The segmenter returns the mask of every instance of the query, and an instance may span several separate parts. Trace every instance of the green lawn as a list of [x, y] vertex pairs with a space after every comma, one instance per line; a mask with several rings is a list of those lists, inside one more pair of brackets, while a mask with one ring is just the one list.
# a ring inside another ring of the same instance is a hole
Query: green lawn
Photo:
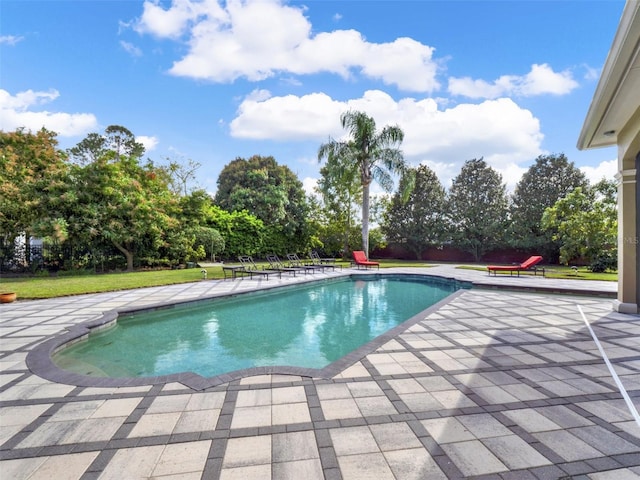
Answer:
[[[0, 292], [16, 292], [19, 299], [42, 299], [90, 293], [96, 293], [155, 286], [204, 281], [200, 267], [190, 269], [142, 271], [127, 273], [63, 275], [55, 276], [5, 277], [0, 278]], [[206, 266], [208, 280], [224, 278], [222, 266]], [[266, 266], [266, 264], [257, 262], [258, 267]], [[337, 263], [344, 265], [348, 266], [348, 263]]]
[[[50, 277], [30, 277], [4, 278], [0, 279], [0, 292], [16, 292], [19, 299], [40, 299], [88, 293], [95, 293], [145, 287], [201, 281], [203, 276], [199, 267], [192, 269], [147, 271], [128, 273], [120, 273], [73, 276], [69, 275]], [[207, 268], [207, 275], [209, 279], [223, 277], [221, 267]]]
[[381, 268], [402, 267], [432, 267], [436, 265], [435, 263], [431, 262], [415, 260], [406, 260], [384, 259], [371, 259], [380, 263]]
[[[19, 299], [41, 299], [72, 295], [113, 291], [145, 287], [203, 281], [203, 275], [200, 267], [190, 269], [143, 271], [127, 273], [68, 275], [0, 278], [0, 292], [16, 292]], [[580, 268], [577, 273], [568, 267], [554, 266], [546, 268], [546, 277], [551, 278], [562, 278], [588, 280], [600, 280], [617, 281], [617, 273], [594, 274], [584, 268]], [[429, 267], [435, 265], [422, 261], [412, 261], [390, 260], [380, 260], [380, 268], [403, 267]], [[208, 280], [223, 278], [222, 266], [206, 266]], [[464, 265], [457, 268], [485, 271], [487, 267], [479, 265]], [[338, 265], [349, 266], [348, 262], [339, 262]], [[522, 272], [526, 275], [533, 274], [528, 272]], [[265, 265], [258, 262], [259, 266]]]
[[[618, 280], [617, 272], [595, 273], [591, 272], [585, 267], [580, 267], [576, 270], [566, 266], [545, 266], [545, 276], [548, 278], [567, 279], [590, 280], [597, 280], [610, 281], [614, 282]], [[462, 265], [455, 268], [483, 271], [486, 271], [486, 266], [474, 265]], [[534, 275], [534, 272], [524, 271], [526, 272], [520, 272], [520, 275]], [[500, 275], [505, 275], [509, 276], [511, 272], [505, 271], [507, 272], [496, 272]], [[541, 275], [539, 271], [537, 275]]]

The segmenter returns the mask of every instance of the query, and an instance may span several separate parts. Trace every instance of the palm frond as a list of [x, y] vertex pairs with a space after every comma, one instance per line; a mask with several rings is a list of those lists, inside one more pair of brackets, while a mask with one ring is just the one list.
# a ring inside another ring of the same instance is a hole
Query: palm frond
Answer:
[[386, 192], [390, 192], [393, 188], [394, 182], [392, 177], [388, 171], [384, 169], [377, 165], [373, 165], [371, 169], [372, 176], [380, 185]]

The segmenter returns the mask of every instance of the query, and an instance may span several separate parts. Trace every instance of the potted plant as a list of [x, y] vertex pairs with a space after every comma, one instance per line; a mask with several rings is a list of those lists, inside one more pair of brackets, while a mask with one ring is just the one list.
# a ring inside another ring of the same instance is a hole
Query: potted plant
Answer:
[[14, 292], [4, 292], [0, 293], [0, 303], [10, 303], [16, 300], [17, 296], [18, 295]]

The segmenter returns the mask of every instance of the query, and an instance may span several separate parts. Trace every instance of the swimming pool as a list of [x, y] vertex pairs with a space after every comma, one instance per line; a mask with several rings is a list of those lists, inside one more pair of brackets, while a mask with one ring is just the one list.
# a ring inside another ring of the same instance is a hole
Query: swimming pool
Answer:
[[192, 372], [204, 377], [212, 377], [235, 371], [259, 367], [284, 366], [320, 369], [350, 353], [448, 296], [461, 287], [461, 283], [428, 277], [408, 275], [359, 275], [336, 280], [327, 280], [304, 285], [174, 306], [167, 308], [120, 315], [111, 328], [91, 333], [86, 339], [60, 349], [53, 355], [53, 361], [58, 367], [81, 375], [97, 377], [153, 377]]

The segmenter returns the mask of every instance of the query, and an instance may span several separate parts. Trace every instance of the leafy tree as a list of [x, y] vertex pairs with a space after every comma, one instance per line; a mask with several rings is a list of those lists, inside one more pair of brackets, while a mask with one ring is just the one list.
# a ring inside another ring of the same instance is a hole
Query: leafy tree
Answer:
[[545, 210], [542, 219], [542, 228], [552, 231], [555, 239], [560, 242], [560, 261], [566, 264], [572, 260], [579, 258], [583, 259], [590, 263], [593, 269], [594, 264], [606, 265], [605, 259], [610, 259], [610, 264], [614, 264], [617, 257], [617, 189], [615, 182], [603, 180], [592, 187], [577, 187], [567, 195]]
[[359, 228], [354, 220], [356, 203], [362, 198], [362, 188], [359, 178], [359, 173], [356, 166], [342, 158], [330, 155], [325, 164], [320, 170], [320, 177], [316, 190], [322, 198], [324, 215], [322, 223], [326, 226], [325, 230], [329, 237], [333, 238], [332, 245], [328, 250], [334, 254], [338, 251], [347, 256], [352, 244], [353, 230]]
[[[194, 248], [202, 253], [195, 259], [199, 260], [208, 256], [213, 262], [216, 255], [221, 254], [225, 248], [225, 243], [224, 239], [218, 230], [209, 226], [211, 222], [213, 201], [210, 195], [205, 190], [195, 190], [190, 193], [179, 197], [180, 215], [179, 213], [180, 220], [187, 234], [192, 237]], [[174, 194], [180, 195], [172, 187], [170, 187]], [[165, 167], [161, 167], [163, 171], [166, 171]]]
[[463, 250], [472, 253], [477, 262], [488, 251], [499, 246], [502, 242], [508, 214], [506, 189], [501, 176], [481, 158], [467, 161], [463, 166], [459, 175], [454, 179], [447, 198], [449, 219], [451, 224], [451, 236], [454, 244]]
[[107, 151], [105, 144], [106, 142], [104, 136], [95, 132], [89, 134], [75, 146], [67, 150], [70, 159], [81, 165], [94, 162], [101, 158]]
[[222, 253], [225, 248], [225, 240], [217, 229], [208, 227], [197, 227], [195, 230], [195, 245], [202, 247], [204, 253], [213, 261], [215, 260], [215, 256]]
[[217, 230], [221, 235], [225, 244], [224, 257], [235, 259], [239, 255], [254, 255], [262, 251], [265, 232], [264, 222], [245, 210], [239, 211], [229, 212], [213, 204], [209, 210], [209, 225]]
[[282, 253], [306, 249], [309, 233], [306, 223], [308, 211], [305, 193], [302, 184], [297, 177], [287, 166], [279, 165], [273, 157], [264, 157], [256, 155], [246, 160], [239, 157], [224, 167], [218, 179], [218, 187], [215, 199], [216, 204], [228, 211], [246, 211], [261, 220], [266, 225], [264, 250]]
[[145, 151], [145, 147], [140, 143], [136, 141], [133, 133], [123, 126], [115, 125], [110, 125], [105, 130], [105, 134], [106, 148], [115, 153], [115, 159], [118, 160], [121, 156], [141, 159]]
[[308, 203], [310, 206], [310, 213], [308, 219], [308, 224], [310, 228], [310, 247], [320, 252], [321, 255], [327, 257], [345, 257], [353, 249], [357, 250], [361, 248], [361, 231], [359, 225], [357, 224], [346, 227], [343, 221], [338, 219], [333, 211], [316, 196], [309, 196]]
[[143, 165], [139, 162], [145, 149], [125, 127], [113, 126], [106, 127], [104, 135], [91, 134], [68, 152], [77, 160], [71, 172], [68, 191], [64, 199], [68, 214], [66, 219], [72, 242], [96, 246], [110, 244], [126, 258], [127, 270], [133, 270], [135, 257], [156, 258], [163, 255], [176, 259], [183, 259], [192, 254], [193, 236], [188, 236], [188, 229], [181, 228], [178, 198], [169, 191], [166, 173], [149, 162]]
[[379, 248], [382, 249], [386, 247], [387, 243], [383, 233], [380, 227], [376, 227], [371, 229], [369, 233], [369, 242], [371, 250], [373, 251]]
[[75, 146], [71, 148], [67, 151], [71, 159], [82, 165], [83, 164], [91, 163], [104, 158], [107, 153], [112, 152], [114, 160], [118, 160], [121, 156], [133, 157], [139, 160], [144, 155], [145, 149], [143, 145], [135, 140], [134, 134], [125, 127], [117, 125], [110, 125], [105, 130], [103, 135], [96, 133], [91, 133]]
[[363, 112], [355, 111], [349, 111], [342, 114], [340, 118], [342, 127], [348, 131], [350, 137], [350, 141], [338, 141], [331, 139], [326, 143], [320, 146], [318, 152], [318, 160], [335, 158], [344, 164], [351, 164], [358, 170], [362, 189], [362, 246], [368, 258], [369, 243], [370, 185], [375, 179], [386, 192], [392, 191], [393, 183], [392, 174], [400, 174], [405, 170], [406, 166], [402, 153], [398, 147], [404, 137], [403, 131], [397, 126], [386, 126], [378, 133], [374, 119]]
[[195, 180], [195, 173], [202, 165], [198, 162], [188, 159], [186, 164], [171, 159], [167, 157], [168, 164], [162, 168], [166, 171], [169, 178], [169, 183], [173, 192], [178, 195], [187, 196], [189, 192], [189, 183]]
[[549, 229], [542, 229], [541, 222], [544, 211], [578, 187], [586, 187], [588, 182], [584, 174], [569, 161], [563, 153], [558, 155], [540, 155], [518, 183], [512, 196], [511, 216], [512, 220], [510, 240], [515, 247], [538, 253], [550, 260], [558, 257], [559, 245], [553, 239], [555, 232]]
[[152, 165], [140, 166], [134, 159], [128, 158], [114, 163], [101, 160], [93, 163], [84, 168], [77, 184], [78, 211], [82, 216], [76, 216], [83, 230], [113, 244], [126, 258], [128, 271], [133, 270], [135, 253], [141, 254], [143, 249], [156, 251], [163, 247], [179, 244], [177, 255], [186, 250], [189, 245], [185, 240], [169, 242], [170, 235], [178, 237], [179, 222], [176, 217], [178, 213], [177, 200], [169, 191], [166, 184], [159, 182]]
[[214, 199], [214, 203], [228, 211], [237, 211], [246, 210], [268, 224], [281, 222], [286, 216], [286, 207], [288, 203], [287, 192], [284, 184], [286, 180], [282, 176], [284, 169], [280, 169], [273, 157], [264, 157], [256, 155], [249, 159], [237, 158], [225, 166], [219, 175], [217, 183], [218, 188]]
[[65, 155], [57, 149], [56, 133], [42, 129], [36, 133], [26, 132], [23, 128], [13, 132], [0, 131], [0, 238], [7, 243], [13, 243], [14, 238], [23, 233], [32, 234], [36, 233], [45, 236], [56, 236], [63, 240], [66, 234], [66, 226], [59, 210], [60, 198], [64, 195], [66, 178], [68, 171]]
[[400, 192], [394, 194], [384, 214], [382, 229], [388, 241], [405, 245], [418, 258], [427, 247], [442, 243], [445, 235], [444, 223], [445, 205], [445, 191], [434, 172], [428, 166], [421, 165], [415, 169], [412, 169], [410, 179], [405, 174], [401, 179], [399, 188], [402, 192], [404, 183], [409, 181], [414, 183], [414, 187], [406, 200]]
[[212, 197], [203, 189], [193, 190], [187, 195], [179, 197], [181, 216], [182, 221], [187, 225], [204, 226], [209, 225], [210, 211], [213, 201]]

